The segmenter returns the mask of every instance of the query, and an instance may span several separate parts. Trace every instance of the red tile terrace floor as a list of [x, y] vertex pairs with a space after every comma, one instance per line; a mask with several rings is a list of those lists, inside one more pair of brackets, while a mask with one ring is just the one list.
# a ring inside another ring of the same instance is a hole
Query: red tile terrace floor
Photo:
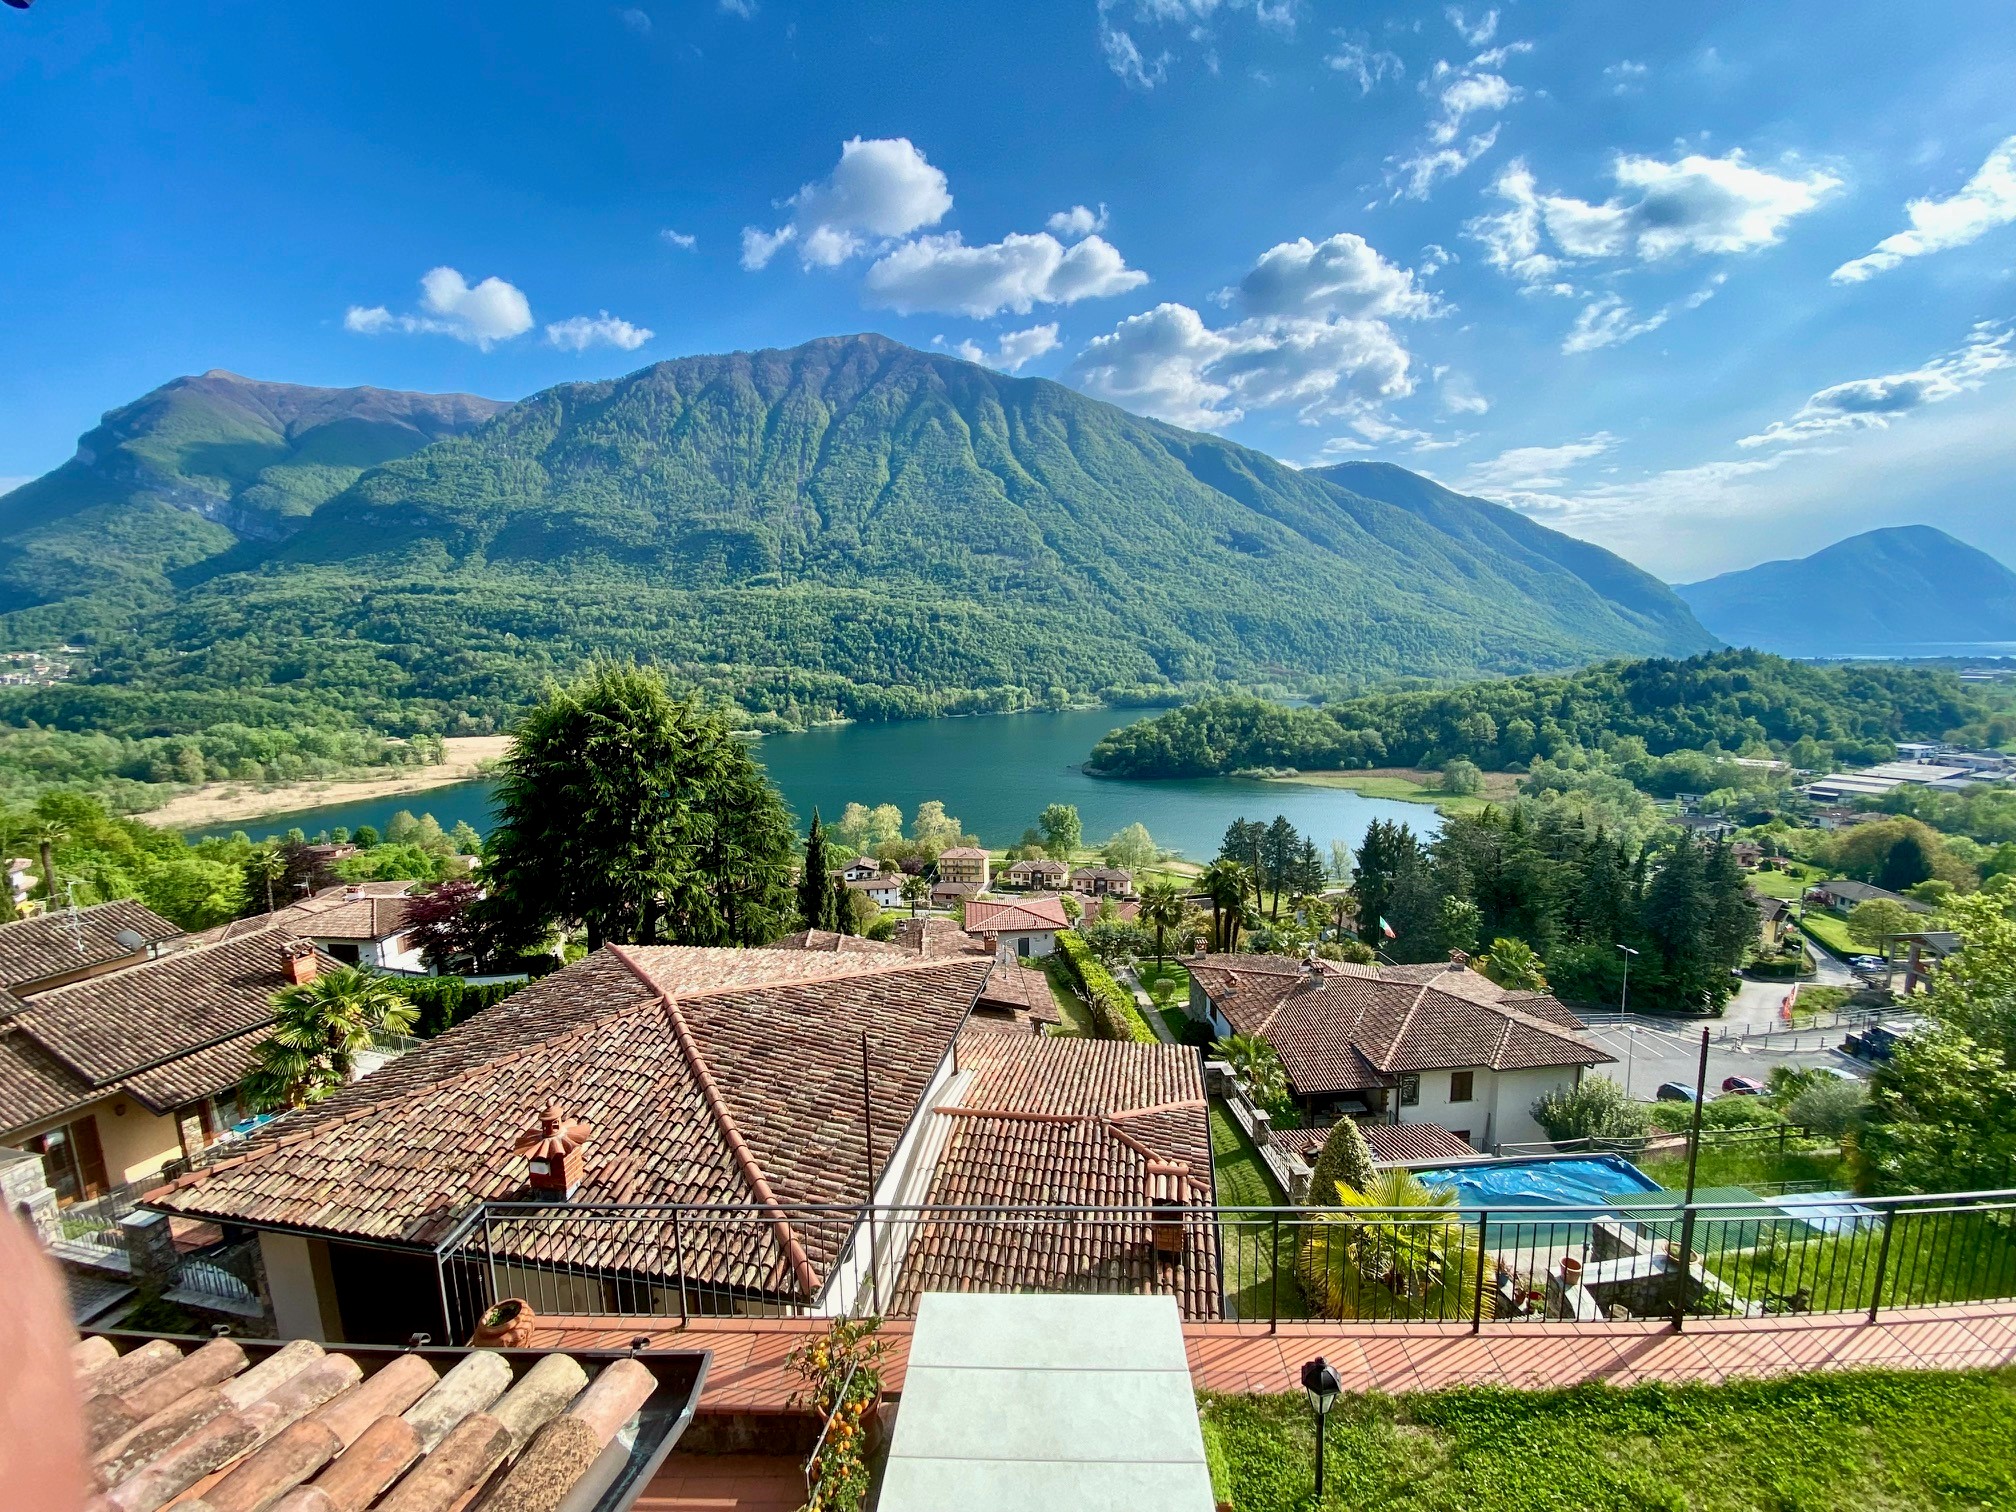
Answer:
[[[1885, 1312], [1873, 1325], [1860, 1315], [1816, 1315], [1749, 1320], [1693, 1320], [1682, 1334], [1659, 1322], [1489, 1325], [1476, 1336], [1463, 1324], [1365, 1325], [1284, 1322], [1276, 1335], [1242, 1324], [1188, 1324], [1184, 1330], [1194, 1382], [1200, 1390], [1230, 1393], [1277, 1393], [1297, 1390], [1300, 1364], [1320, 1353], [1337, 1369], [1347, 1391], [1422, 1392], [1458, 1385], [1495, 1384], [1523, 1388], [1567, 1386], [1587, 1382], [1704, 1381], [1832, 1369], [1993, 1367], [2016, 1364], [2016, 1302], [1998, 1302]], [[790, 1348], [825, 1325], [817, 1320], [704, 1319], [683, 1327], [661, 1319], [544, 1318], [533, 1348], [625, 1348], [640, 1333], [656, 1348], [712, 1348], [714, 1360], [699, 1409], [704, 1414], [790, 1411], [800, 1384], [784, 1368]], [[892, 1322], [884, 1329], [892, 1347], [885, 1371], [886, 1391], [900, 1394], [911, 1324]]]

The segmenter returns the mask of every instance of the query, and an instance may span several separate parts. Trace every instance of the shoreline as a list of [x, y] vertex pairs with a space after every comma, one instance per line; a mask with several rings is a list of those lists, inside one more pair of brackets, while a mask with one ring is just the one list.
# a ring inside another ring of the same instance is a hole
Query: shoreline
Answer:
[[257, 788], [234, 782], [210, 783], [181, 794], [162, 805], [130, 816], [150, 825], [184, 832], [211, 829], [237, 821], [254, 821], [301, 811], [428, 791], [482, 778], [486, 766], [504, 755], [512, 737], [496, 735], [452, 737], [444, 739], [444, 760], [438, 765], [393, 770], [383, 776], [299, 782]]
[[1258, 781], [1351, 790], [1363, 797], [1432, 805], [1444, 818], [1476, 813], [1495, 803], [1502, 804], [1516, 795], [1520, 775], [1513, 773], [1483, 773], [1479, 792], [1473, 795], [1453, 795], [1439, 790], [1440, 774], [1412, 768], [1376, 768], [1335, 771], [1299, 772], [1294, 775], [1262, 778]]

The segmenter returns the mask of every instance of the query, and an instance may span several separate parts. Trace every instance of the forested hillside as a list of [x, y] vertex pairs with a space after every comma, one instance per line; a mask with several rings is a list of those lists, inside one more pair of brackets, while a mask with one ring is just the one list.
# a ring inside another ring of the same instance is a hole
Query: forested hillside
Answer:
[[1448, 690], [1375, 694], [1311, 707], [1292, 707], [1253, 698], [1210, 698], [1108, 734], [1091, 753], [1090, 767], [1110, 776], [1155, 777], [1207, 775], [1261, 767], [1319, 770], [1382, 766], [1434, 766], [1461, 757], [1491, 770], [1605, 748], [1620, 738], [1637, 737], [1654, 756], [1681, 751], [1770, 749], [1805, 767], [1892, 757], [1897, 740], [1935, 739], [1972, 726], [1974, 738], [2001, 743], [2016, 733], [2000, 696], [1964, 683], [1952, 672], [1887, 664], [1832, 666], [1802, 664], [1751, 651], [1724, 651], [1688, 658], [1605, 663], [1568, 676], [1534, 675], [1476, 682]]
[[[121, 617], [116, 594], [73, 599], [63, 611], [97, 640], [94, 681], [176, 729], [201, 699], [256, 689], [392, 731], [490, 729], [530, 701], [543, 681], [600, 654], [646, 659], [761, 718], [894, 717], [1327, 675], [1364, 683], [1403, 674], [1454, 676], [1571, 667], [1598, 656], [1701, 650], [1710, 640], [1665, 588], [1595, 548], [1572, 546], [1529, 522], [1483, 526], [1370, 497], [1224, 441], [1142, 419], [1060, 387], [864, 336], [819, 340], [795, 349], [673, 360], [616, 380], [565, 385], [528, 398], [483, 426], [374, 467], [308, 513], [252, 483], [229, 498], [262, 511], [224, 555], [193, 539], [225, 516], [207, 505], [170, 523], [193, 538], [163, 560], [177, 594]], [[0, 618], [0, 633], [23, 645], [55, 623], [50, 609]], [[86, 707], [81, 694], [42, 700], [66, 728]]]

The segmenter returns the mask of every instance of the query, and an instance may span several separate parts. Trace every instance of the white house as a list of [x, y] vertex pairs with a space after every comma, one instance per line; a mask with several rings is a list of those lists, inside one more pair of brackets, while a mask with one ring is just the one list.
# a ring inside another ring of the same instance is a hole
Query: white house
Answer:
[[277, 928], [296, 938], [310, 940], [338, 962], [411, 975], [430, 974], [418, 941], [411, 933], [412, 881], [376, 881], [329, 887], [275, 912], [230, 922], [193, 937], [205, 941], [222, 941]]
[[1057, 935], [1070, 926], [1060, 900], [1054, 897], [1008, 900], [972, 899], [965, 903], [964, 924], [967, 933], [990, 940], [999, 959], [1039, 957], [1053, 953]]
[[902, 889], [905, 879], [902, 873], [877, 873], [868, 877], [848, 880], [846, 884], [849, 890], [866, 896], [882, 908], [892, 909], [902, 905]]

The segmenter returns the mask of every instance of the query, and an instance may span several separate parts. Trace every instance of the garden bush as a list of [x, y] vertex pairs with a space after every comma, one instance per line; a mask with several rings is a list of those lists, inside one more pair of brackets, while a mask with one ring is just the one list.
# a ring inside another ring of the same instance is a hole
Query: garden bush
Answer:
[[1132, 994], [1119, 984], [1076, 932], [1066, 930], [1058, 934], [1058, 948], [1064, 956], [1072, 976], [1088, 1002], [1094, 1023], [1101, 1038], [1157, 1043], [1158, 1039], [1139, 1011]]
[[392, 988], [413, 1003], [416, 1011], [415, 1034], [422, 1038], [432, 1038], [461, 1023], [525, 985], [518, 982], [471, 983], [458, 976], [390, 978]]
[[1623, 1139], [1641, 1136], [1647, 1132], [1651, 1118], [1646, 1108], [1630, 1099], [1619, 1084], [1606, 1078], [1591, 1076], [1569, 1091], [1547, 1094], [1534, 1103], [1531, 1113], [1553, 1141], [1587, 1138]]

